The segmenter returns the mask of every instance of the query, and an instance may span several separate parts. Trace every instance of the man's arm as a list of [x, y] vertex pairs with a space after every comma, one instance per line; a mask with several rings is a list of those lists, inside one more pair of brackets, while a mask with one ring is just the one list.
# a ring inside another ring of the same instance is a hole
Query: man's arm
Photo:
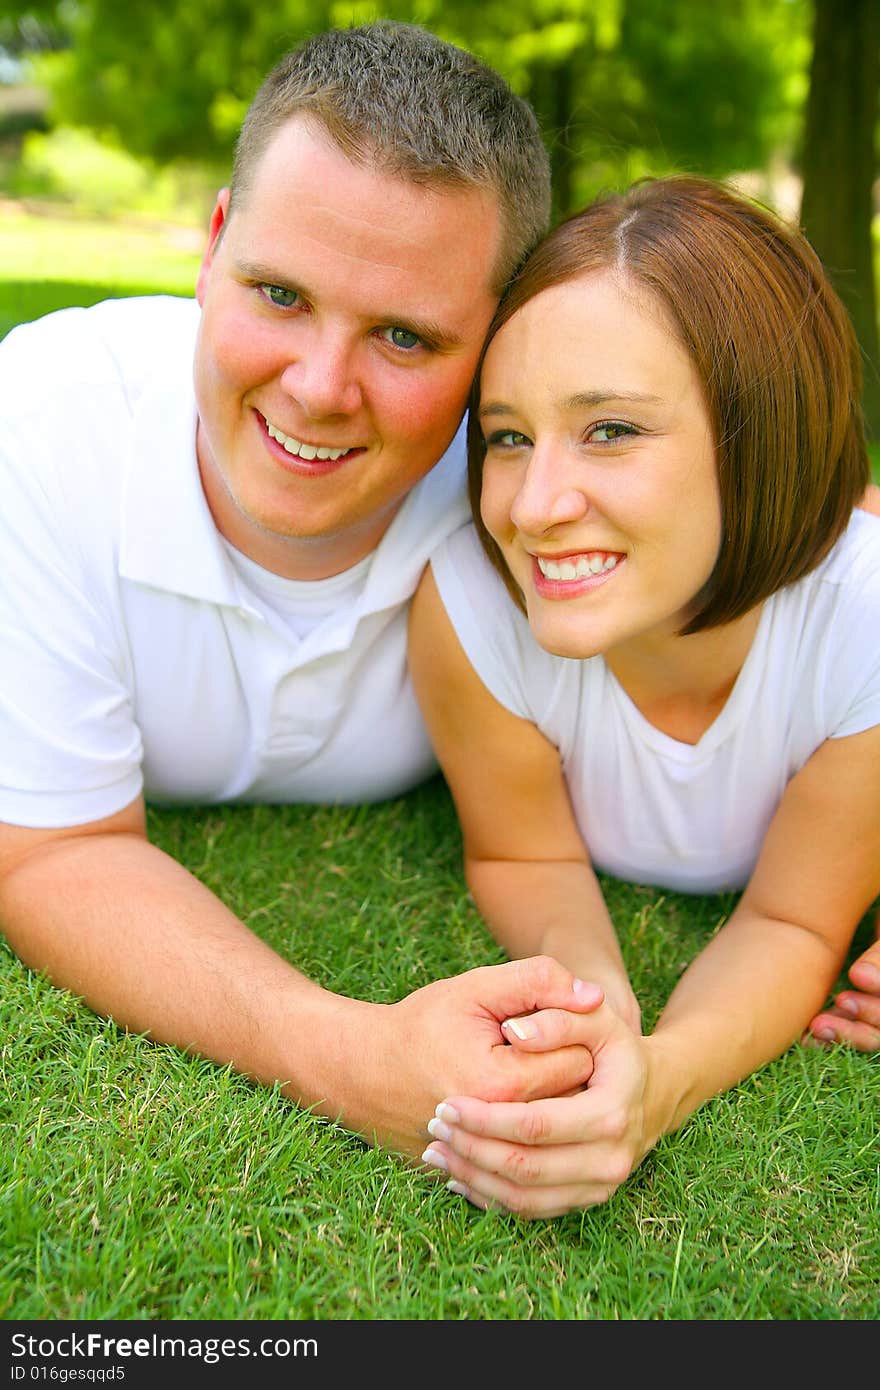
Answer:
[[223, 903], [180, 864], [146, 840], [144, 805], [139, 798], [119, 813], [78, 828], [51, 831], [0, 826], [0, 925], [20, 958], [125, 1028], [203, 1055], [267, 1085], [279, 1083], [286, 1095], [373, 1141], [416, 1156], [425, 1147], [425, 1121], [442, 1095], [452, 1090], [501, 1097], [549, 1095], [583, 1083], [592, 1068], [588, 1051], [577, 1045], [528, 1067], [506, 1044], [499, 1027], [503, 1018], [546, 999], [580, 1010], [597, 1006], [599, 990], [573, 991], [573, 977], [554, 962], [541, 960], [478, 970], [427, 986], [394, 1005], [379, 1005], [339, 996], [313, 983], [259, 939]]

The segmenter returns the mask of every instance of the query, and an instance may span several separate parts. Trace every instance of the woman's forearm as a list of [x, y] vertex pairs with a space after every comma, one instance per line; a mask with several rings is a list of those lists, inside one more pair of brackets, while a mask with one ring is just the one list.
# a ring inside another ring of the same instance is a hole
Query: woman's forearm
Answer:
[[581, 978], [603, 985], [610, 1003], [631, 1006], [632, 993], [620, 947], [599, 887], [591, 868], [582, 861], [506, 861], [467, 859], [466, 876], [477, 907], [494, 938], [513, 959], [544, 954], [552, 956]]
[[674, 989], [650, 1037], [645, 1040], [650, 1059], [649, 1126], [657, 1138], [678, 1128], [704, 1101], [730, 1087], [785, 1051], [801, 1034], [806, 1023], [826, 997], [841, 966], [843, 952], [820, 935], [796, 924], [762, 917], [741, 903], [727, 925], [694, 961]]

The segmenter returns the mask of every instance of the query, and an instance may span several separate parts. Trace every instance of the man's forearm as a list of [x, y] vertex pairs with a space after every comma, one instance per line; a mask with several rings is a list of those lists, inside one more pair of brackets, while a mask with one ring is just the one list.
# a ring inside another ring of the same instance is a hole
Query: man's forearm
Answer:
[[182, 866], [137, 834], [105, 834], [52, 840], [8, 872], [0, 886], [0, 926], [21, 959], [125, 1028], [198, 1053], [270, 1085], [278, 1082], [291, 1098], [330, 1113], [344, 1109], [347, 1098], [334, 1092], [349, 1069], [342, 1065], [347, 1027], [354, 1035], [354, 1013], [371, 1007], [330, 994], [311, 982], [252, 933], [222, 902]]
[[592, 1066], [588, 1052], [577, 1045], [545, 1058], [520, 1057], [507, 1044], [499, 1025], [504, 1018], [539, 1007], [596, 1008], [600, 992], [573, 995], [572, 974], [548, 959], [474, 970], [426, 985], [392, 1006], [336, 996], [311, 982], [255, 936], [199, 880], [137, 833], [74, 833], [43, 843], [9, 868], [0, 883], [0, 924], [22, 960], [124, 1027], [228, 1065], [264, 1084], [278, 1084], [290, 1098], [374, 1141], [417, 1157], [428, 1139], [426, 1124], [443, 1095], [459, 1091], [507, 1101], [565, 1093], [585, 1080]]

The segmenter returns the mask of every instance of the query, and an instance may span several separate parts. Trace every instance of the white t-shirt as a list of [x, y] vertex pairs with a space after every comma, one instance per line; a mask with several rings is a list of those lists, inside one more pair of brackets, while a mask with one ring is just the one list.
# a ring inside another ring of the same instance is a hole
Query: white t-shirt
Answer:
[[859, 732], [880, 723], [880, 518], [856, 511], [844, 536], [817, 570], [766, 600], [750, 652], [723, 710], [695, 746], [681, 743], [651, 726], [619, 685], [600, 656], [581, 660], [552, 655], [541, 648], [484, 555], [472, 525], [459, 530], [431, 559], [442, 600], [471, 664], [493, 696], [514, 714], [535, 723], [559, 750], [577, 821], [594, 866], [617, 877], [687, 892], [711, 892], [744, 887], [754, 868], [765, 833], [789, 780], [825, 740]]
[[208, 512], [196, 465], [192, 359], [199, 312], [194, 300], [149, 296], [63, 311], [12, 331], [0, 344], [0, 821], [45, 827], [80, 824], [111, 814], [141, 793], [159, 802], [356, 802], [398, 795], [437, 768], [406, 671], [406, 608], [430, 552], [467, 518], [462, 433], [430, 474], [412, 490], [373, 555], [353, 572], [326, 582], [331, 604], [324, 604], [320, 585], [295, 586], [270, 575], [257, 585], [246, 564], [236, 564]]

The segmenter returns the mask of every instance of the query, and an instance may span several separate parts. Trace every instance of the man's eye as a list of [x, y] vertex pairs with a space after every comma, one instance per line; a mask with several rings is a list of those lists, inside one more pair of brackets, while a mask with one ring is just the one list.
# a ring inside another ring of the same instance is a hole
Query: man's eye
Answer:
[[620, 421], [609, 421], [600, 423], [593, 427], [589, 434], [590, 442], [615, 442], [625, 437], [637, 434], [637, 430], [631, 425]]
[[421, 339], [412, 331], [396, 326], [391, 326], [380, 330], [380, 334], [391, 344], [395, 347], [404, 350], [411, 350], [421, 344]]
[[297, 292], [280, 286], [268, 284], [260, 284], [259, 289], [263, 296], [272, 304], [277, 307], [286, 308], [292, 307], [297, 301], [299, 297]]
[[493, 447], [511, 449], [516, 449], [529, 446], [531, 440], [521, 432], [513, 430], [501, 430], [491, 433], [486, 439], [486, 448]]

